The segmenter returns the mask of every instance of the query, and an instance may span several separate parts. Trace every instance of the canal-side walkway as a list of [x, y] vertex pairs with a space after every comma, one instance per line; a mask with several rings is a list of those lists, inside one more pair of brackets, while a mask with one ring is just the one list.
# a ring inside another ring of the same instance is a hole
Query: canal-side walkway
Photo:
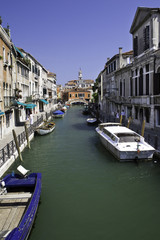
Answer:
[[[18, 156], [18, 152], [16, 147], [12, 131], [11, 132], [5, 135], [1, 141], [0, 139], [0, 177], [4, 176], [3, 175], [13, 163]], [[43, 120], [50, 119], [51, 115], [51, 112], [42, 112], [38, 114], [35, 114], [33, 117], [33, 123], [32, 125], [28, 124], [27, 126], [28, 130], [29, 140], [30, 142], [34, 137], [34, 128], [35, 128], [40, 125], [43, 121]], [[25, 131], [25, 126], [19, 126], [13, 128], [16, 134], [20, 150], [22, 152], [27, 145], [27, 139]]]
[[[4, 148], [7, 144], [13, 140], [13, 135], [12, 130], [11, 132], [5, 135], [1, 141], [0, 139], [0, 149]], [[46, 112], [41, 112], [43, 113], [35, 114], [33, 116], [33, 123], [35, 123], [39, 117], [40, 118], [42, 116], [44, 120], [46, 117]], [[23, 133], [25, 129], [24, 126], [18, 126], [13, 128], [15, 131], [16, 135], [18, 135], [22, 133], [22, 131]]]

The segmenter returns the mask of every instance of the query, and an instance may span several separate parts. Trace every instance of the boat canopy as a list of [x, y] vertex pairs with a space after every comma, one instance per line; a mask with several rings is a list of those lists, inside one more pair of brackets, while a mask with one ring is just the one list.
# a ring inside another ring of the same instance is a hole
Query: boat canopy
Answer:
[[64, 114], [64, 112], [59, 110], [56, 111], [52, 113], [55, 115], [60, 115]]

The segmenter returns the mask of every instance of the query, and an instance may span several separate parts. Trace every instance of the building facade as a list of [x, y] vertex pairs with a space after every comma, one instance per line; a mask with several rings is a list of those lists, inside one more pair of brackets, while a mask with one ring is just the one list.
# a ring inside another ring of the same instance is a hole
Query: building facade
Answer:
[[21, 48], [16, 47], [11, 40], [10, 35], [10, 30], [8, 25], [7, 28], [3, 28], [0, 24], [0, 139], [3, 139], [4, 135], [10, 133], [15, 126], [19, 126], [24, 125], [27, 119], [29, 114], [37, 114], [40, 112], [54, 110], [55, 108], [57, 96], [56, 89], [56, 74], [51, 73], [47, 70], [30, 54], [25, 51]]
[[129, 32], [132, 34], [133, 44], [133, 52], [131, 51], [123, 54], [119, 48], [119, 56], [117, 55], [107, 61], [105, 67], [98, 77], [99, 81], [99, 106], [103, 121], [107, 118], [107, 115], [114, 115], [118, 112], [120, 116], [123, 109], [126, 119], [131, 115], [135, 124], [140, 125], [144, 119], [146, 123], [146, 127], [151, 128], [160, 127], [160, 8], [152, 8], [138, 7]]

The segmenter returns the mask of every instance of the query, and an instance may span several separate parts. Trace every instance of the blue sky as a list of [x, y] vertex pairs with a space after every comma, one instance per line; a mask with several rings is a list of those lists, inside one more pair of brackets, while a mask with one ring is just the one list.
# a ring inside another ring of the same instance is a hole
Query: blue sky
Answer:
[[19, 0], [9, 0], [7, 1], [1, 1], [0, 12], [2, 19], [2, 26], [5, 27], [9, 24], [11, 31], [11, 37], [13, 42], [17, 47], [21, 47], [32, 55], [47, 69], [57, 74], [57, 83], [63, 85], [70, 80], [78, 79], [78, 72], [81, 68], [84, 79], [96, 79], [99, 73], [103, 68], [108, 57], [111, 57], [118, 53], [119, 47], [123, 47], [123, 52], [132, 50], [132, 37], [129, 31], [138, 6], [149, 7], [160, 7], [160, 0], [136, 0], [132, 1], [124, 0], [65, 0], [29, 0], [25, 1]]

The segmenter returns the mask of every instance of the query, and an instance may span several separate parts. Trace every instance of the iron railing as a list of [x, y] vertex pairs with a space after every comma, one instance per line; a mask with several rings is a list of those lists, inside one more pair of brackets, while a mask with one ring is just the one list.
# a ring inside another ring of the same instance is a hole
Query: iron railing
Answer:
[[[0, 150], [0, 166], [1, 168], [3, 164], [13, 156], [17, 152], [16, 145], [14, 140], [10, 141], [12, 142], [9, 142], [6, 146], [1, 149]], [[39, 126], [43, 121], [43, 114], [41, 117], [37, 117], [37, 121], [34, 122], [34, 124], [28, 127], [28, 133], [29, 137], [32, 133], [34, 133], [35, 128]], [[21, 133], [17, 136], [19, 147], [27, 140], [26, 138], [26, 134], [24, 130], [22, 133]], [[50, 114], [46, 115], [49, 117]]]

